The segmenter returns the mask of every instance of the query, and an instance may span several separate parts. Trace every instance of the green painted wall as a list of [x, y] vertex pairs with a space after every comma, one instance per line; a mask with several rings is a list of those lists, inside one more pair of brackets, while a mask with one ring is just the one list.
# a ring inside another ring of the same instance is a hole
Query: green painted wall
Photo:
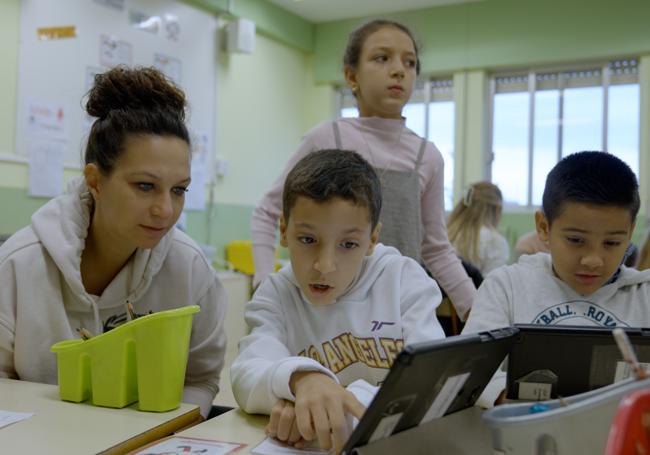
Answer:
[[0, 62], [2, 62], [2, 69], [0, 73], [0, 154], [13, 153], [15, 145], [16, 113], [16, 101], [18, 68], [17, 64], [18, 58], [19, 22], [20, 0], [4, 0], [0, 6]]
[[0, 207], [2, 207], [2, 215], [0, 218], [0, 234], [10, 234], [30, 223], [31, 214], [44, 204], [48, 200], [43, 198], [36, 198], [28, 197], [25, 189], [0, 187]]
[[[612, 56], [638, 55], [650, 51], [650, 35], [647, 30], [650, 19], [650, 2], [642, 0], [551, 0], [487, 0], [393, 14], [389, 16], [411, 26], [422, 45], [422, 73], [427, 74], [449, 74], [463, 69], [520, 67], [606, 58]], [[330, 22], [316, 25], [315, 38], [315, 74], [318, 81], [341, 81], [341, 57], [349, 31], [368, 18], [351, 20]]]

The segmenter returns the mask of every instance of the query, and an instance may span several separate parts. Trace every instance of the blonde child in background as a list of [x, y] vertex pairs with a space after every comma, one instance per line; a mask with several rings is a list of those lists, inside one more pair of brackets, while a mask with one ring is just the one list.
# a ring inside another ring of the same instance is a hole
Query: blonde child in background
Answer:
[[459, 315], [463, 319], [469, 310], [476, 294], [476, 289], [464, 270], [447, 237], [443, 200], [444, 164], [442, 156], [435, 146], [406, 127], [402, 111], [411, 96], [420, 66], [417, 46], [409, 29], [399, 23], [387, 20], [375, 20], [364, 25], [351, 33], [343, 59], [345, 78], [357, 100], [360, 118], [344, 118], [319, 125], [306, 134], [297, 152], [291, 157], [284, 170], [254, 210], [251, 226], [255, 264], [254, 284], [260, 283], [272, 271], [278, 220], [282, 211], [282, 188], [288, 172], [303, 157], [317, 150], [342, 148], [356, 151], [372, 165], [380, 178], [384, 197], [384, 204], [380, 218], [383, 225], [379, 241], [424, 264], [438, 283], [447, 292]]
[[497, 186], [489, 182], [479, 182], [473, 184], [468, 188], [463, 197], [456, 205], [450, 215], [447, 222], [449, 238], [459, 256], [468, 261], [478, 268], [483, 276], [497, 268], [506, 264], [509, 257], [509, 249], [507, 241], [497, 230], [502, 215], [502, 194]]
[[283, 195], [283, 212], [280, 224], [281, 244], [289, 249], [290, 264], [264, 281], [246, 307], [245, 318], [252, 332], [239, 342], [239, 353], [231, 368], [231, 378], [234, 397], [245, 412], [271, 414], [267, 431], [270, 436], [297, 446], [316, 440], [322, 448], [340, 451], [347, 438], [348, 417], [360, 417], [371, 400], [378, 384], [383, 381], [394, 359], [406, 344], [445, 337], [434, 311], [441, 301], [440, 289], [415, 260], [401, 255], [396, 249], [376, 243], [382, 226], [379, 220], [382, 198], [378, 176], [369, 164], [357, 153], [339, 150], [323, 150], [309, 154], [297, 163], [285, 179]]
[[202, 417], [207, 417], [218, 388], [226, 342], [223, 325], [226, 309], [226, 294], [214, 271], [196, 243], [174, 226], [183, 208], [185, 193], [190, 182], [190, 141], [185, 122], [185, 94], [155, 69], [118, 67], [96, 76], [86, 104], [88, 114], [96, 118], [89, 133], [83, 176], [72, 181], [65, 194], [51, 200], [32, 215], [31, 225], [20, 230], [0, 247], [0, 377], [55, 384], [57, 380], [56, 360], [49, 347], [56, 342], [78, 338], [77, 329], [84, 329], [96, 336], [130, 320], [129, 302], [136, 316], [191, 305], [200, 305], [200, 314], [193, 321], [182, 401], [200, 405]]

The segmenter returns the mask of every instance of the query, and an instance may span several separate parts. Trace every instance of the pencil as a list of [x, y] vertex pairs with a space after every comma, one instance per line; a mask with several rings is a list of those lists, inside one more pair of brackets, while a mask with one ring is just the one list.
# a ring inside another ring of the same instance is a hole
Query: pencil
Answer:
[[92, 338], [92, 334], [86, 329], [81, 327], [76, 329], [79, 334], [83, 340], [87, 340], [91, 338]]
[[646, 370], [640, 365], [637, 358], [633, 347], [630, 342], [628, 337], [624, 330], [620, 328], [615, 328], [612, 332], [623, 358], [631, 367], [637, 380], [645, 379], [647, 376]]
[[137, 318], [137, 314], [136, 316], [132, 303], [131, 305], [131, 302], [127, 301], [127, 311], [129, 319], [129, 320], [133, 320]]

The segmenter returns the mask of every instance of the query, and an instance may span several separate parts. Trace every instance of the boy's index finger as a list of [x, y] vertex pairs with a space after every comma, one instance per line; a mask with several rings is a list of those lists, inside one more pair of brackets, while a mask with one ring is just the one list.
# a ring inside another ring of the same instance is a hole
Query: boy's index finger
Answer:
[[366, 408], [353, 394], [350, 398], [344, 401], [346, 411], [348, 412], [358, 419], [362, 419], [361, 418], [365, 412]]

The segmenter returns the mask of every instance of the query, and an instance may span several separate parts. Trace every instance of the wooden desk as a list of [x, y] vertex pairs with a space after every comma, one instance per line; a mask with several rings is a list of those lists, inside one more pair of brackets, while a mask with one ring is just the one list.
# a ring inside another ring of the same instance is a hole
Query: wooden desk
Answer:
[[[361, 454], [375, 454], [398, 453], [403, 455], [410, 454], [429, 454], [436, 453], [448, 455], [493, 455], [489, 430], [481, 421], [481, 409], [473, 407], [415, 428], [403, 432], [386, 439], [380, 440], [362, 449]], [[249, 444], [237, 454], [250, 454], [252, 449], [265, 438], [264, 430], [269, 417], [248, 415], [238, 408], [220, 416], [178, 433], [183, 436], [211, 439], [227, 442], [235, 442]]]
[[34, 413], [33, 417], [0, 429], [0, 446], [2, 453], [14, 453], [81, 454], [86, 455], [92, 453], [119, 454], [126, 453], [150, 442], [166, 436], [197, 421], [199, 417], [199, 408], [195, 405], [183, 404], [176, 410], [163, 413], [141, 412], [137, 410], [137, 403], [122, 409], [103, 408], [83, 403], [70, 403], [59, 400], [58, 386], [20, 381], [0, 378], [0, 409], [5, 411]]

